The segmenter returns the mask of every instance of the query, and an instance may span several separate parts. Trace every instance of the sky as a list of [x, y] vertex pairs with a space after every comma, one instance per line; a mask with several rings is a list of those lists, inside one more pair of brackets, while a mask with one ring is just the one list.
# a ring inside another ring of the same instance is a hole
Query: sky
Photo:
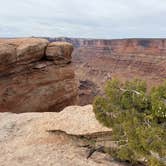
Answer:
[[23, 37], [27, 36], [64, 37], [97, 38], [107, 39], [124, 38], [166, 38], [166, 0], [0, 0], [0, 37]]

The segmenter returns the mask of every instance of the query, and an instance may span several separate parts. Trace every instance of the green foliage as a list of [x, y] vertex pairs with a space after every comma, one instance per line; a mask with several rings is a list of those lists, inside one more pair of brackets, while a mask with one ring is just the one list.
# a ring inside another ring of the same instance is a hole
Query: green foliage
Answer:
[[152, 107], [153, 115], [154, 116], [160, 119], [166, 119], [166, 81], [164, 84], [156, 88], [153, 88], [151, 92]]
[[128, 161], [134, 164], [138, 162], [141, 162], [149, 166], [161, 166], [165, 164], [166, 152], [166, 83], [156, 88], [153, 88], [149, 94], [147, 94], [146, 85], [145, 81], [137, 80], [129, 81], [123, 84], [119, 81], [114, 79], [114, 80], [108, 82], [105, 89], [105, 97], [97, 97], [94, 101], [94, 111], [97, 119], [106, 126], [113, 128], [113, 133], [112, 138], [114, 142], [116, 142], [117, 147], [114, 151], [114, 156], [119, 159], [124, 161]]

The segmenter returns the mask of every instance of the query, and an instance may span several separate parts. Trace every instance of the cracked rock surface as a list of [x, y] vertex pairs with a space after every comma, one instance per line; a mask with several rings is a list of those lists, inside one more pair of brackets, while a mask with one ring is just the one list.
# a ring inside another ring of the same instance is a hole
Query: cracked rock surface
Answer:
[[65, 108], [62, 112], [58, 113], [24, 113], [20, 114], [6, 113], [0, 113], [0, 165], [3, 166], [30, 166], [72, 166], [108, 166], [121, 166], [124, 164], [112, 161], [110, 157], [103, 153], [96, 152], [87, 160], [87, 148], [84, 148], [85, 142], [81, 137], [88, 135], [92, 135], [100, 133], [111, 132], [111, 129], [101, 126], [95, 118], [91, 104], [83, 107], [76, 106], [72, 106]]

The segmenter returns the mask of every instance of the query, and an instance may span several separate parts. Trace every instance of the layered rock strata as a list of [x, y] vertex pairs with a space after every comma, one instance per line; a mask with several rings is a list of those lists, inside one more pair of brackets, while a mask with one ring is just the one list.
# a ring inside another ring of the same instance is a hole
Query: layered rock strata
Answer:
[[44, 39], [30, 38], [22, 38], [18, 39], [0, 39], [0, 111], [17, 112], [17, 113], [24, 112], [61, 111], [65, 106], [77, 104], [77, 83], [75, 79], [74, 71], [72, 67], [69, 63], [71, 60], [71, 56], [73, 49], [72, 45], [68, 43], [59, 42], [51, 43]]
[[[136, 78], [146, 80], [149, 88], [155, 85], [159, 84], [166, 79], [166, 39], [129, 39], [107, 40], [102, 40], [66, 38], [58, 38], [49, 40], [53, 41], [67, 41], [73, 44], [75, 48], [73, 55], [73, 59], [75, 66], [76, 75], [81, 83], [80, 87], [84, 86], [82, 84], [84, 81], [86, 88], [84, 92], [80, 88], [80, 101], [84, 101], [80, 104], [91, 103], [95, 94], [102, 94], [104, 85], [106, 81], [114, 77], [119, 79], [123, 81], [130, 80]], [[92, 82], [88, 88], [86, 82]], [[89, 102], [84, 100], [84, 98], [89, 98]], [[89, 90], [91, 88], [92, 93]], [[94, 85], [92, 88], [92, 83]], [[92, 96], [93, 92], [93, 98]]]

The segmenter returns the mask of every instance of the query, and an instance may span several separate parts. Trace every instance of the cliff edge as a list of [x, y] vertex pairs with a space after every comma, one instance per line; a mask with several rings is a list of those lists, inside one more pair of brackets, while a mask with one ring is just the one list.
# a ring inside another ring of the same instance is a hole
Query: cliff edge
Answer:
[[70, 64], [71, 60], [71, 55], [73, 50], [73, 46], [69, 43], [63, 42], [57, 42], [49, 43], [47, 39], [33, 38], [20, 38], [18, 39], [0, 39], [0, 105], [0, 112], [14, 112], [18, 113], [23, 112], [27, 112], [60, 111], [65, 107], [69, 105], [73, 105], [77, 103], [77, 84], [75, 78], [74, 70]]

